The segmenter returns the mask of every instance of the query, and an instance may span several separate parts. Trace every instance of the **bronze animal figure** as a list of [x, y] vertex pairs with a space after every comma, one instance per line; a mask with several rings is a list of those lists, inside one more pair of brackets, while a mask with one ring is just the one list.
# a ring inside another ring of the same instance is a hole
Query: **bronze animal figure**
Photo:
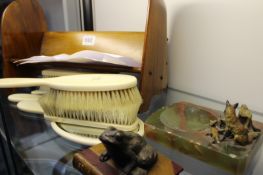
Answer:
[[149, 169], [154, 165], [157, 160], [158, 154], [154, 150], [144, 139], [144, 138], [139, 135], [132, 132], [127, 132], [118, 130], [112, 127], [110, 127], [101, 134], [99, 138], [102, 142], [106, 148], [106, 151], [100, 155], [100, 160], [104, 162], [110, 159], [112, 159], [119, 168], [120, 170], [120, 175], [146, 175]]
[[[246, 145], [250, 143], [256, 138], [259, 136], [259, 132], [255, 132], [252, 130], [250, 129], [254, 127], [252, 123], [252, 113], [247, 112], [248, 116], [246, 118], [245, 123], [241, 117], [237, 117], [236, 112], [237, 106], [238, 108], [238, 103], [237, 103], [233, 105], [228, 102], [227, 100], [225, 109], [224, 111], [225, 121], [226, 127], [225, 125], [225, 130], [224, 135], [221, 141], [222, 141], [228, 137], [231, 138], [237, 143], [241, 145]], [[241, 110], [244, 113], [245, 110], [248, 110], [247, 107], [242, 105], [243, 106]], [[240, 116], [242, 113], [241, 111]]]

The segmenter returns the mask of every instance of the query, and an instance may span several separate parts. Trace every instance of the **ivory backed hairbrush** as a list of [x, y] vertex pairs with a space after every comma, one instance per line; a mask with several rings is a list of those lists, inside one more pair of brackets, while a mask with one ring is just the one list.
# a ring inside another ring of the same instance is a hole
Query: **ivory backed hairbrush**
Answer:
[[23, 87], [39, 86], [44, 85], [50, 87], [51, 89], [48, 93], [39, 98], [42, 109], [43, 108], [45, 117], [50, 120], [56, 122], [73, 124], [87, 126], [93, 126], [97, 123], [104, 123], [98, 126], [105, 128], [113, 124], [122, 125], [122, 126], [126, 125], [130, 126], [137, 121], [137, 114], [142, 101], [140, 94], [137, 88], [137, 81], [135, 77], [129, 75], [111, 74], [85, 74], [83, 75], [77, 75], [49, 78], [5, 78], [0, 80], [0, 88]]

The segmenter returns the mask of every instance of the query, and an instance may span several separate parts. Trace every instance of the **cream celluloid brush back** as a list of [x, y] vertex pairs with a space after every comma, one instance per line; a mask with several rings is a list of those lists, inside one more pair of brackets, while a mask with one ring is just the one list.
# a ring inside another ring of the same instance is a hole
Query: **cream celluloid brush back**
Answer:
[[[26, 87], [46, 85], [52, 89], [48, 93], [42, 96], [39, 100], [44, 112], [46, 118], [52, 121], [62, 123], [66, 123], [85, 126], [93, 126], [105, 128], [111, 125], [111, 124], [132, 126], [132, 124], [138, 122], [137, 118], [137, 114], [142, 101], [140, 94], [137, 88], [137, 81], [135, 77], [129, 75], [111, 74], [86, 74], [82, 75], [76, 75], [52, 78], [6, 78], [0, 80], [0, 88], [19, 87]], [[101, 121], [104, 124], [100, 124]]]

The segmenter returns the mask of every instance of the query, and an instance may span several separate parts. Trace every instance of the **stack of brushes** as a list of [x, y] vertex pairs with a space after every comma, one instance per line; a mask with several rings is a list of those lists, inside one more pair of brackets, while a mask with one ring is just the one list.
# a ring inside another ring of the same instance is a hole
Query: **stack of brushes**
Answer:
[[84, 144], [93, 145], [99, 143], [98, 136], [108, 127], [112, 126], [122, 130], [136, 132], [143, 135], [143, 123], [139, 120], [137, 116], [142, 100], [141, 96], [137, 88], [137, 79], [134, 77], [129, 75], [113, 74], [80, 74], [72, 72], [68, 73], [65, 72], [61, 74], [60, 71], [52, 70], [42, 72], [44, 77], [55, 77], [53, 78], [37, 78], [33, 79], [23, 78], [6, 78], [0, 80], [0, 87], [4, 88], [15, 87], [22, 87], [39, 86], [47, 88], [42, 88], [41, 93], [36, 92], [33, 94], [40, 94], [36, 101], [30, 101], [30, 103], [35, 103], [38, 113], [44, 113], [44, 117], [50, 121], [53, 129], [60, 135], [72, 141]]

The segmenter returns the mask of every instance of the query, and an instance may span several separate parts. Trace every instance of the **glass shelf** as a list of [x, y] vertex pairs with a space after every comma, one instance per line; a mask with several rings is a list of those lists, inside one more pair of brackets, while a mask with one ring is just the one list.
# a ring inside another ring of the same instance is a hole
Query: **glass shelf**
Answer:
[[[17, 174], [29, 174], [46, 175], [50, 174], [59, 175], [79, 175], [81, 173], [75, 169], [72, 164], [72, 160], [74, 153], [87, 147], [67, 140], [57, 135], [50, 126], [50, 122], [44, 119], [43, 115], [28, 113], [20, 111], [17, 107], [15, 103], [12, 103], [7, 100], [7, 96], [4, 90], [0, 90], [1, 107], [3, 114], [2, 118], [6, 126], [2, 126], [0, 121], [0, 131], [7, 132], [8, 137], [12, 148], [14, 157], [13, 161], [18, 172]], [[162, 106], [165, 98], [165, 92], [159, 96], [153, 99], [152, 105], [148, 111], [140, 115], [140, 119], [146, 119], [148, 115], [156, 109]], [[19, 89], [19, 93], [28, 93], [33, 89]], [[18, 159], [23, 162], [17, 161]], [[6, 131], [3, 129], [6, 128]]]
[[[42, 115], [40, 115], [22, 112], [18, 110], [15, 104], [8, 101], [6, 96], [2, 94], [1, 99], [1, 103], [4, 114], [8, 134], [10, 138], [11, 144], [15, 153], [31, 171], [32, 174], [43, 175], [51, 174], [60, 175], [77, 175], [82, 174], [74, 169], [72, 165], [72, 160], [73, 154], [81, 149], [86, 147], [66, 140], [57, 135], [52, 129], [49, 122], [44, 119]], [[26, 174], [23, 172], [18, 172], [22, 170], [17, 164], [18, 174]], [[0, 129], [3, 133], [3, 125]]]

